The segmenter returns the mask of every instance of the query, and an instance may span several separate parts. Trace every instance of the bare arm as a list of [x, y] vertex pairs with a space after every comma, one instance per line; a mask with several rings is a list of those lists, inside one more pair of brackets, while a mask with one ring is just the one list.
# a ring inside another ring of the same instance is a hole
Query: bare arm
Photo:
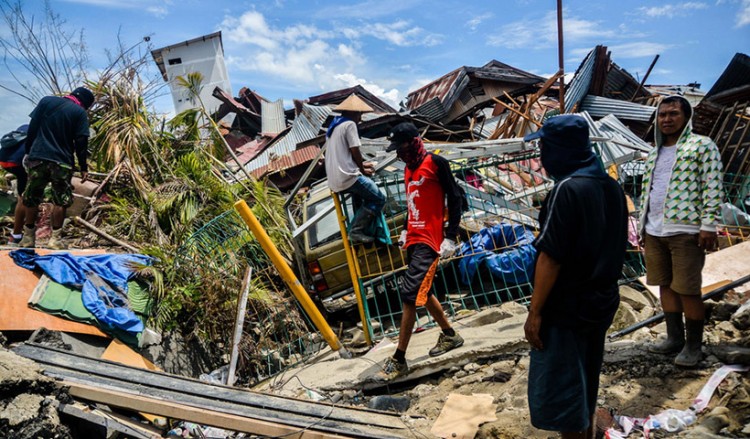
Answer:
[[561, 265], [545, 252], [541, 251], [536, 262], [534, 280], [534, 289], [532, 294], [528, 317], [524, 326], [525, 336], [533, 348], [542, 349], [543, 347], [540, 337], [540, 331], [542, 320], [541, 311], [549, 296], [551, 290], [559, 275]]

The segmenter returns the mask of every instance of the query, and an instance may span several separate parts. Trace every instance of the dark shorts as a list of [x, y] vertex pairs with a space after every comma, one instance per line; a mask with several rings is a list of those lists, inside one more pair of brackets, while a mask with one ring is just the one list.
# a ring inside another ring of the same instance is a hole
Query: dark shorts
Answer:
[[17, 186], [17, 194], [21, 196], [24, 192], [27, 185], [28, 175], [26, 171], [23, 166], [15, 166], [13, 167], [3, 168], [4, 170], [13, 175], [16, 176]]
[[587, 429], [596, 407], [606, 331], [611, 323], [603, 324], [585, 328], [568, 328], [552, 326], [543, 327], [540, 335], [544, 349], [531, 351], [528, 384], [528, 399], [532, 425], [539, 429], [563, 432], [575, 432]]
[[698, 246], [698, 234], [682, 234], [666, 237], [657, 237], [646, 234], [644, 244], [647, 285], [667, 286], [676, 293], [683, 295], [701, 295], [702, 277], [701, 273], [705, 262], [705, 251]]
[[44, 201], [44, 192], [47, 185], [50, 184], [52, 191], [51, 200], [54, 205], [59, 206], [68, 207], [72, 205], [73, 199], [73, 191], [71, 180], [73, 172], [71, 167], [64, 166], [54, 162], [44, 161], [37, 161], [28, 167], [28, 183], [23, 198], [24, 205], [28, 207], [36, 207]]
[[409, 262], [403, 282], [400, 287], [400, 296], [403, 303], [413, 304], [417, 306], [421, 306], [425, 305], [430, 294], [432, 285], [439, 259], [439, 254], [426, 244], [417, 243], [409, 247], [407, 253]]

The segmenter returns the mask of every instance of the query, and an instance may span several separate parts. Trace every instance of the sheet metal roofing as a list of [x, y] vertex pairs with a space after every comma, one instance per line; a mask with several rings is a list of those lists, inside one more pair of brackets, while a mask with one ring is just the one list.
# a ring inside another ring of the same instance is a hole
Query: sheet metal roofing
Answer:
[[705, 96], [706, 99], [710, 99], [714, 95], [738, 87], [750, 84], [750, 58], [747, 54], [737, 53], [735, 55], [721, 75]]
[[596, 49], [592, 49], [578, 68], [573, 78], [567, 88], [564, 98], [565, 108], [566, 112], [570, 112], [577, 103], [581, 102], [588, 93], [593, 75], [596, 58]]
[[306, 141], [318, 136], [323, 124], [332, 111], [328, 106], [315, 106], [304, 104], [302, 111], [294, 120], [291, 129], [280, 139], [260, 154], [253, 160], [244, 166], [250, 172], [265, 166], [269, 165], [271, 157], [281, 157], [289, 154], [296, 150], [299, 143]]
[[269, 102], [265, 100], [261, 100], [262, 133], [277, 134], [286, 129], [286, 122], [283, 104], [283, 100], [280, 99], [274, 102]]
[[273, 160], [268, 164], [254, 170], [251, 173], [254, 177], [259, 178], [266, 174], [286, 170], [311, 161], [315, 159], [320, 150], [318, 146], [314, 145], [310, 145]]
[[656, 107], [638, 104], [636, 103], [603, 97], [588, 95], [584, 99], [580, 107], [581, 110], [587, 112], [592, 116], [596, 118], [604, 117], [611, 114], [620, 119], [649, 122], [654, 114]]

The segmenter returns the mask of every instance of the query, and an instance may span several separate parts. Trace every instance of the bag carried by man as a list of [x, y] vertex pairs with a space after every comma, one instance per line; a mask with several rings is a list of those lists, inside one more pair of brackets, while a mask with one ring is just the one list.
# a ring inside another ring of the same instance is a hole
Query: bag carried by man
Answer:
[[25, 154], [25, 148], [24, 146], [27, 136], [28, 125], [23, 125], [15, 130], [5, 134], [0, 139], [0, 167], [7, 169], [22, 166], [22, 161]]

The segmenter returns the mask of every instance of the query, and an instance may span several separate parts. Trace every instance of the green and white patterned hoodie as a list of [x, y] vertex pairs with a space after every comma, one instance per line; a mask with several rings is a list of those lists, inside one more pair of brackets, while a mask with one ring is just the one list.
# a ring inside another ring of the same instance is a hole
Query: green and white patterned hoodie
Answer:
[[[720, 216], [720, 205], [723, 199], [722, 172], [722, 164], [719, 151], [715, 143], [708, 137], [692, 133], [692, 109], [688, 121], [676, 145], [676, 156], [665, 199], [663, 225], [662, 229], [666, 234], [689, 233], [697, 233], [702, 230], [715, 232]], [[646, 160], [640, 207], [639, 226], [640, 235], [644, 237], [652, 178], [659, 149], [663, 142], [663, 136], [655, 119], [655, 146], [650, 152]]]

